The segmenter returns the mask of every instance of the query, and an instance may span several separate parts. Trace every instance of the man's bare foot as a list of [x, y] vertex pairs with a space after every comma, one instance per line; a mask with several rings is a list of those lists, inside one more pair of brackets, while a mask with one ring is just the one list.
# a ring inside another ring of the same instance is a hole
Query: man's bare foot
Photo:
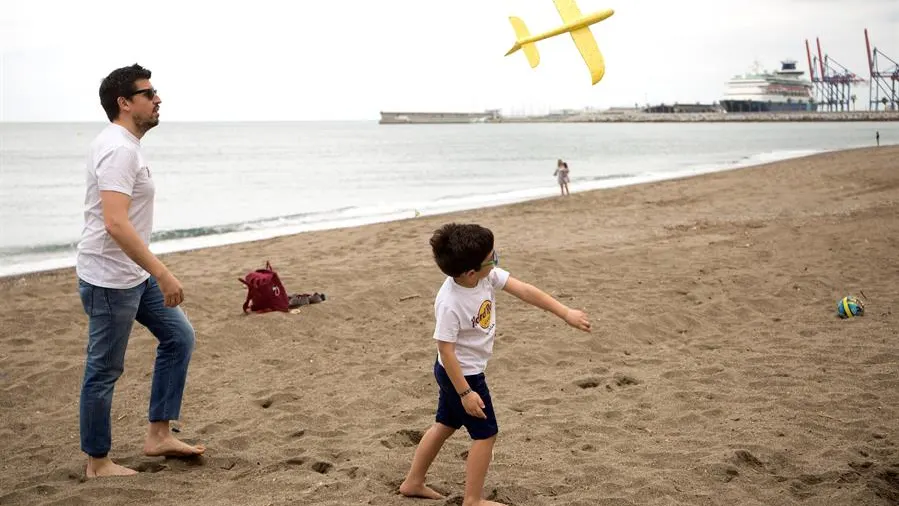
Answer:
[[413, 484], [405, 480], [400, 487], [400, 493], [407, 497], [417, 497], [429, 499], [442, 499], [444, 496], [422, 483], [420, 484]]
[[150, 422], [147, 438], [144, 447], [144, 454], [148, 456], [187, 457], [199, 456], [205, 452], [205, 446], [201, 445], [190, 445], [179, 440], [172, 435], [168, 421]]
[[88, 463], [85, 470], [87, 478], [91, 478], [117, 476], [131, 476], [139, 473], [132, 469], [116, 464], [108, 457], [97, 459], [89, 457]]
[[475, 503], [469, 503], [463, 502], [463, 506], [508, 506], [505, 504], [492, 501], [484, 500], [483, 499]]
[[205, 446], [201, 445], [190, 445], [177, 439], [169, 434], [166, 438], [159, 439], [148, 437], [144, 447], [144, 454], [148, 456], [188, 457], [197, 456], [205, 453]]

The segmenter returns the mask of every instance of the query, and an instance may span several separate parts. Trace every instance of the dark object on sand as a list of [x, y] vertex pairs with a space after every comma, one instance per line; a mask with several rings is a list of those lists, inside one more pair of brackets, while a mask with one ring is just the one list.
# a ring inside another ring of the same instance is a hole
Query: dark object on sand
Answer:
[[326, 300], [326, 294], [316, 292], [312, 294], [307, 293], [290, 295], [288, 299], [288, 307], [291, 309], [310, 304], [320, 303]]

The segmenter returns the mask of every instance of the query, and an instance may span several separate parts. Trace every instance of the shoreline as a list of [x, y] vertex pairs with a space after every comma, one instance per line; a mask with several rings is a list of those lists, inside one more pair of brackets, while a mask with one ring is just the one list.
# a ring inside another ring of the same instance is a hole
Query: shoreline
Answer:
[[[163, 255], [273, 239], [322, 230], [337, 230], [381, 223], [387, 223], [474, 210], [492, 208], [519, 203], [535, 201], [555, 197], [557, 189], [546, 187], [515, 191], [516, 197], [508, 197], [472, 206], [451, 206], [445, 210], [411, 209], [374, 217], [361, 216], [353, 219], [334, 219], [316, 223], [283, 227], [265, 228], [160, 241], [153, 241], [151, 249], [155, 248], [154, 254]], [[573, 188], [573, 194], [652, 183], [658, 181], [673, 180], [705, 174], [735, 170], [786, 160], [802, 158], [820, 153], [801, 152], [781, 152], [774, 158], [759, 159], [762, 153], [742, 157], [738, 160], [713, 164], [697, 164], [686, 169], [653, 175], [634, 176], [627, 178], [612, 177], [589, 184], [580, 183]], [[74, 268], [75, 258], [73, 253], [65, 258], [53, 256], [27, 265], [47, 266], [33, 270], [7, 273], [0, 271], [0, 282], [15, 277]], [[35, 256], [50, 255], [36, 248]], [[280, 218], [276, 217], [267, 220], [272, 221]], [[709, 165], [717, 168], [708, 170]]]

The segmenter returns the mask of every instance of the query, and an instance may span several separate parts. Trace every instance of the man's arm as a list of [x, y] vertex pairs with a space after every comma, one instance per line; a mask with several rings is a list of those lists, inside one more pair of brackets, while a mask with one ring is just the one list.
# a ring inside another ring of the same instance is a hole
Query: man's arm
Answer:
[[463, 406], [468, 414], [476, 417], [486, 419], [483, 409], [485, 405], [477, 392], [472, 391], [462, 371], [455, 353], [455, 343], [444, 341], [438, 341], [438, 349], [444, 367], [457, 393], [461, 395]]
[[548, 311], [567, 322], [570, 325], [584, 331], [590, 331], [591, 326], [585, 314], [579, 310], [571, 309], [540, 289], [532, 285], [509, 276], [502, 290], [515, 296], [523, 301], [541, 309]]
[[146, 271], [156, 278], [165, 297], [165, 304], [170, 307], [175, 307], [183, 301], [183, 291], [180, 283], [167, 268], [149, 249], [143, 242], [127, 216], [131, 201], [131, 197], [123, 193], [112, 191], [101, 191], [100, 195], [105, 226], [107, 232], [119, 246], [125, 254]]

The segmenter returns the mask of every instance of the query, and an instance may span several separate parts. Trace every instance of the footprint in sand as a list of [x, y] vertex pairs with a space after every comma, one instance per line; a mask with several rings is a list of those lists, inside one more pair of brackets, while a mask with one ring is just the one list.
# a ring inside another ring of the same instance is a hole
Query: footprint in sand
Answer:
[[679, 369], [672, 369], [674, 370], [669, 370], [661, 374], [662, 378], [670, 380], [674, 380], [681, 379], [688, 376], [689, 372]]
[[799, 480], [794, 480], [789, 486], [790, 493], [795, 497], [799, 499], [807, 499], [815, 495], [815, 493], [809, 489], [808, 485]]
[[626, 375], [620, 375], [615, 377], [615, 384], [620, 387], [630, 386], [634, 385], [638, 385], [642, 382], [634, 378]]
[[401, 447], [412, 447], [417, 445], [420, 441], [424, 434], [421, 430], [415, 430], [403, 429], [386, 438], [381, 440], [381, 444], [390, 449]]
[[139, 461], [129, 466], [128, 459], [122, 459], [120, 463], [141, 473], [157, 473], [168, 468], [166, 465], [160, 462], [152, 461]]
[[250, 446], [250, 437], [242, 435], [228, 439], [220, 441], [219, 446], [224, 449], [228, 450], [239, 451], [247, 450]]
[[899, 462], [892, 464], [891, 468], [883, 469], [875, 474], [873, 479], [869, 481], [869, 487], [877, 491], [877, 494], [894, 504], [899, 504]]
[[731, 481], [739, 475], [739, 471], [734, 466], [725, 464], [715, 464], [710, 470], [710, 474], [726, 484]]
[[349, 468], [342, 470], [350, 479], [356, 479], [365, 475], [364, 471], [358, 466], [354, 466]]
[[289, 458], [284, 462], [289, 466], [302, 466], [308, 461], [308, 457], [297, 456], [299, 457], [293, 457]]
[[601, 384], [600, 380], [596, 378], [587, 378], [576, 381], [575, 384], [582, 389], [596, 388]]
[[[276, 466], [272, 469], [281, 468], [303, 467], [312, 460], [310, 457], [300, 456], [295, 456], [284, 460], [282, 464]], [[314, 471], [321, 474], [326, 474], [331, 471], [334, 467], [332, 463], [320, 460], [315, 460], [309, 467]]]
[[746, 466], [758, 469], [763, 468], [764, 464], [750, 452], [746, 450], [737, 450], [731, 460], [737, 465], [742, 466]]
[[208, 458], [202, 455], [193, 455], [195, 456], [177, 457], [165, 457], [165, 460], [172, 469], [182, 469], [193, 467], [206, 466]]
[[51, 485], [44, 484], [40, 484], [31, 488], [30, 490], [34, 491], [37, 495], [45, 497], [57, 494], [59, 490], [58, 488]]
[[80, 370], [82, 366], [80, 364], [76, 365], [71, 365], [66, 361], [55, 361], [52, 367], [52, 370], [60, 371], [64, 371], [71, 370], [76, 368]]
[[[486, 499], [489, 501], [496, 501], [501, 503], [510, 505], [527, 504], [537, 495], [535, 490], [528, 488], [515, 485], [508, 485], [501, 488], [494, 488], [489, 493], [485, 490]], [[552, 495], [563, 495], [571, 493], [575, 490], [575, 487], [568, 485], [557, 485], [552, 487]]]
[[232, 420], [227, 419], [209, 424], [208, 424], [200, 428], [198, 432], [203, 435], [216, 433], [234, 426], [235, 422]]
[[220, 469], [229, 471], [233, 469], [239, 465], [242, 467], [248, 467], [248, 461], [241, 459], [239, 462], [237, 459], [229, 458], [225, 458], [223, 459], [216, 459], [215, 466]]
[[606, 390], [610, 392], [614, 391], [618, 388], [625, 388], [627, 387], [641, 384], [642, 382], [630, 376], [620, 374], [616, 374], [611, 383], [605, 385]]
[[323, 461], [319, 461], [312, 464], [312, 469], [317, 472], [321, 474], [326, 474], [334, 468], [333, 464]]
[[274, 403], [274, 399], [270, 397], [262, 399], [258, 399], [254, 402], [258, 405], [264, 409], [267, 409], [271, 407]]
[[288, 404], [292, 401], [300, 400], [298, 396], [291, 393], [283, 392], [270, 395], [258, 394], [260, 397], [253, 402], [264, 409], [268, 409], [277, 404], [282, 404], [286, 402]]

